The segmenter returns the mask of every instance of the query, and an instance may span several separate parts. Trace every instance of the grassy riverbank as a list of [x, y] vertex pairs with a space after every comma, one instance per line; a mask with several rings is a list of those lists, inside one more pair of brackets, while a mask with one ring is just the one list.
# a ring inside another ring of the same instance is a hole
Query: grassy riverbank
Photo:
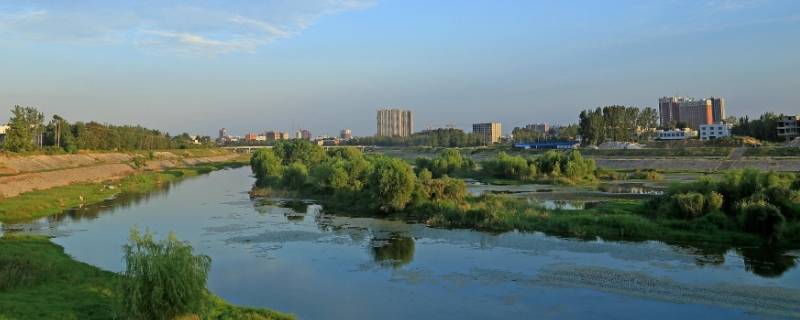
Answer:
[[[0, 241], [0, 319], [107, 319], [120, 318], [115, 310], [117, 286], [121, 280], [119, 275], [76, 261], [64, 253], [63, 248], [42, 237], [5, 235]], [[268, 310], [237, 307], [229, 304], [220, 298], [209, 294], [209, 308], [200, 315], [200, 319], [292, 319], [293, 317]]]
[[[648, 217], [646, 205], [639, 201], [613, 201], [582, 210], [546, 210], [529, 203], [524, 199], [488, 195], [469, 199], [467, 206], [458, 206], [440, 205], [435, 208], [429, 208], [427, 212], [436, 212], [426, 220], [430, 226], [444, 228], [467, 228], [493, 232], [503, 232], [513, 230], [528, 232], [537, 231], [552, 235], [584, 239], [594, 239], [598, 237], [608, 240], [619, 240], [632, 241], [655, 240], [678, 244], [690, 244], [706, 246], [753, 246], [766, 245], [766, 240], [749, 233], [721, 229], [711, 219], [700, 219], [689, 221], [676, 219]], [[799, 239], [786, 239], [778, 245], [791, 246]]]
[[0, 222], [11, 222], [35, 219], [60, 213], [67, 209], [97, 203], [122, 193], [141, 193], [153, 191], [179, 179], [203, 174], [226, 167], [244, 165], [244, 161], [231, 161], [155, 172], [141, 172], [117, 181], [93, 183], [80, 183], [66, 186], [28, 192], [12, 198], [0, 199]]

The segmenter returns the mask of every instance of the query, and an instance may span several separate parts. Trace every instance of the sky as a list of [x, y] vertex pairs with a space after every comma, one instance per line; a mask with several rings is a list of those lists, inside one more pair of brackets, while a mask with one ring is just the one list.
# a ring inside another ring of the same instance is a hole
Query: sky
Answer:
[[606, 105], [655, 106], [659, 96], [725, 97], [729, 116], [758, 115], [765, 111], [800, 114], [800, 1], [758, 0], [569, 1], [327, 0], [246, 1], [218, 0], [118, 0], [0, 0], [0, 120], [13, 105], [36, 106], [49, 117], [56, 113], [72, 121], [96, 121], [114, 124], [137, 124], [174, 133], [186, 132], [214, 136], [224, 126], [233, 134], [271, 130], [291, 131], [307, 127], [314, 135], [335, 134], [348, 127], [358, 136], [375, 135], [376, 108], [395, 107], [413, 110], [416, 130], [452, 125], [466, 130], [475, 122], [500, 121], [506, 133], [516, 126], [540, 122], [559, 124], [575, 123], [580, 110]]

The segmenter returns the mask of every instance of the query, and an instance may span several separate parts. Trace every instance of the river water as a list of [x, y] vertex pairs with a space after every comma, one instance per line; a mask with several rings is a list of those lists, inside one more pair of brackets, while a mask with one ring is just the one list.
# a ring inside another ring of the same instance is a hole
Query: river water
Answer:
[[247, 167], [223, 170], [182, 181], [160, 191], [145, 195], [124, 196], [97, 206], [70, 211], [62, 215], [25, 224], [3, 225], [4, 231], [50, 234], [74, 258], [114, 272], [123, 269], [121, 248], [133, 226], [150, 230], [162, 236], [171, 231], [213, 259], [208, 285], [211, 291], [236, 304], [267, 307], [291, 313], [302, 319], [671, 319], [679, 318], [726, 319], [800, 318], [800, 271], [797, 252], [775, 252], [752, 248], [698, 248], [668, 245], [660, 242], [613, 242], [566, 239], [535, 233], [510, 232], [497, 235], [476, 231], [433, 229], [424, 225], [378, 219], [326, 215], [318, 205], [274, 199], [250, 199], [247, 192], [254, 181]]

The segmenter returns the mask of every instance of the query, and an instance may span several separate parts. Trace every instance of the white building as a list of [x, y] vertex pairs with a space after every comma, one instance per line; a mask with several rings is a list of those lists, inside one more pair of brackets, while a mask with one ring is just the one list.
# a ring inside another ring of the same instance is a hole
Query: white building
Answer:
[[693, 138], [698, 136], [698, 132], [688, 128], [684, 128], [686, 129], [662, 130], [657, 131], [659, 140], [685, 140]]
[[796, 115], [792, 116], [785, 116], [780, 119], [777, 124], [777, 135], [780, 137], [784, 137], [787, 141], [800, 135], [800, 115]]
[[0, 125], [0, 143], [3, 143], [5, 136], [7, 132], [10, 128], [10, 126], [6, 125]]
[[723, 137], [727, 137], [731, 135], [730, 131], [732, 127], [732, 125], [724, 123], [716, 123], [712, 124], [700, 125], [699, 130], [699, 134], [700, 140], [712, 140]]

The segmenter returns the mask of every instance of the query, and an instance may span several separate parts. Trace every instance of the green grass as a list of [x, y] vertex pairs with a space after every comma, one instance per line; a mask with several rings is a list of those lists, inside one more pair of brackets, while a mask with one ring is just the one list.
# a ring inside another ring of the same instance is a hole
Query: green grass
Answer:
[[242, 162], [235, 161], [233, 162], [225, 162], [157, 172], [144, 172], [129, 176], [117, 181], [96, 183], [82, 183], [42, 190], [27, 192], [15, 197], [0, 199], [0, 222], [11, 222], [29, 220], [43, 217], [60, 213], [69, 208], [97, 203], [121, 193], [140, 193], [153, 191], [181, 178], [195, 176], [226, 167], [242, 165]]
[[[105, 319], [120, 318], [115, 312], [115, 294], [120, 278], [117, 274], [99, 269], [90, 265], [76, 261], [64, 253], [63, 248], [42, 237], [7, 235], [0, 239], [0, 319]], [[220, 298], [209, 294], [210, 306], [203, 314], [202, 319], [292, 319], [292, 316], [268, 310], [238, 307], [229, 304]]]

